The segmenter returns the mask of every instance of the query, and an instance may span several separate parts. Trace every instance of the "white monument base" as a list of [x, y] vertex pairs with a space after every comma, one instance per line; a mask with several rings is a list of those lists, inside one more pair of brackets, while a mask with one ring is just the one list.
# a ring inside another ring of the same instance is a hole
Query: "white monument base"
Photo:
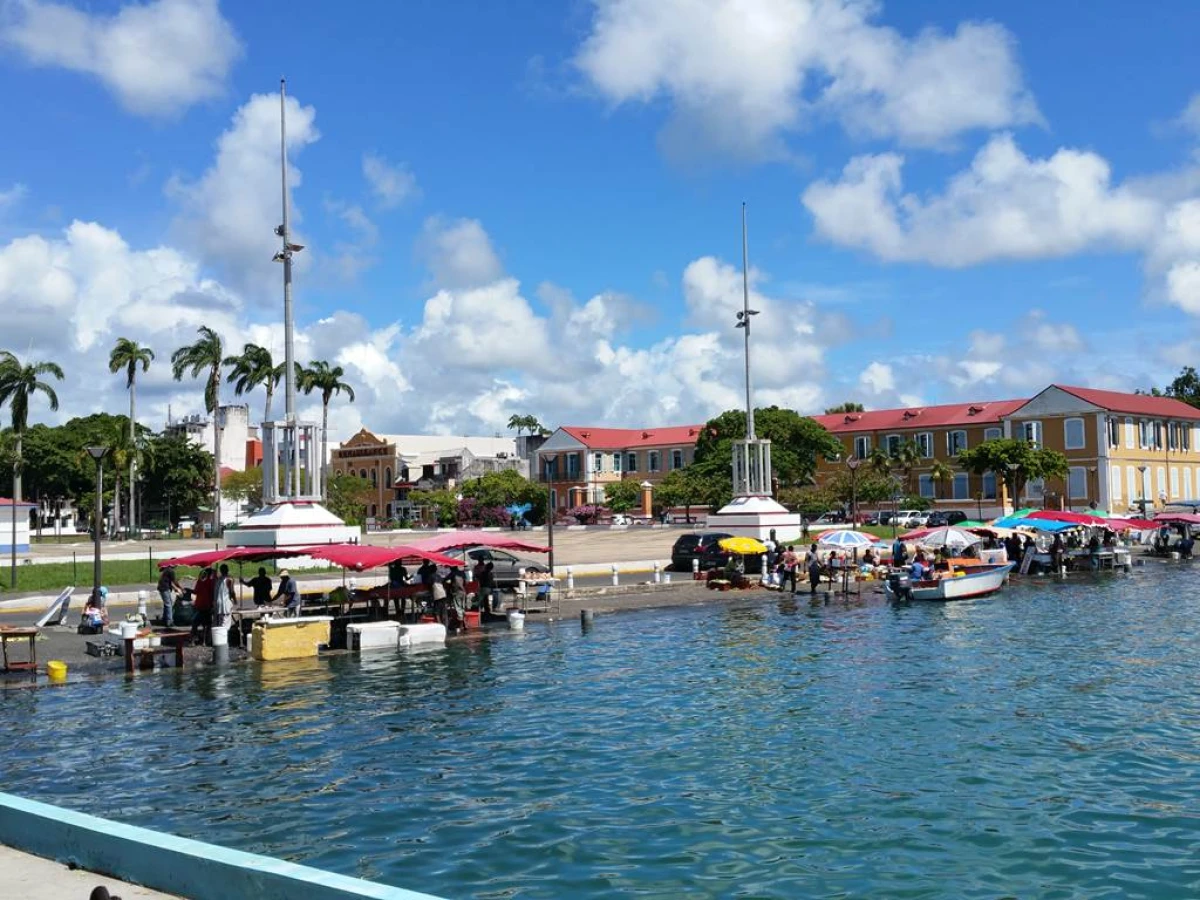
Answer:
[[746, 536], [765, 541], [773, 529], [776, 533], [777, 540], [784, 542], [798, 540], [801, 535], [801, 518], [799, 514], [790, 512], [772, 498], [764, 496], [738, 496], [716, 513], [707, 517], [707, 530], [727, 532], [739, 536]]
[[243, 521], [239, 527], [226, 533], [226, 544], [231, 547], [300, 547], [334, 543], [339, 544], [360, 542], [361, 530], [355, 526], [348, 526], [318, 503], [311, 501], [283, 501], [262, 508]]

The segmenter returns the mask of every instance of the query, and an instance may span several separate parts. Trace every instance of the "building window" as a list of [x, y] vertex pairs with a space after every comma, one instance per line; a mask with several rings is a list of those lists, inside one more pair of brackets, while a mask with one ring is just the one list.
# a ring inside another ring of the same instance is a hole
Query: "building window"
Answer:
[[1182, 471], [1183, 477], [1183, 500], [1192, 500], [1192, 485], [1191, 468], [1185, 466]]
[[359, 477], [363, 479], [366, 479], [367, 475], [366, 469], [364, 468], [359, 470]]
[[653, 473], [661, 471], [660, 455], [660, 451], [654, 450], [648, 451], [648, 471]]
[[886, 450], [889, 456], [894, 457], [898, 455], [901, 444], [901, 436], [896, 434], [886, 436], [885, 441]]
[[1085, 424], [1083, 418], [1069, 418], [1064, 421], [1064, 429], [1065, 449], [1070, 450], [1074, 450], [1085, 449], [1086, 445]]
[[672, 449], [670, 460], [672, 470], [682, 469], [684, 466], [684, 451], [681, 449]]
[[1163, 449], [1164, 444], [1163, 423], [1156, 420], [1153, 424], [1153, 449]]
[[373, 468], [370, 472], [369, 475], [372, 488], [378, 488], [378, 478], [377, 469]]
[[1069, 469], [1068, 482], [1068, 495], [1070, 499], [1087, 499], [1088, 488], [1087, 481], [1087, 470], [1083, 467], [1072, 467]]
[[1044, 482], [1042, 478], [1030, 479], [1025, 483], [1025, 498], [1031, 500], [1039, 501], [1043, 499], [1044, 493]]
[[869, 436], [860, 436], [854, 438], [854, 456], [860, 459], [865, 459], [870, 455], [871, 449], [871, 440]]
[[603, 470], [603, 453], [593, 453], [593, 473], [601, 473]]
[[1134, 466], [1126, 466], [1126, 474], [1128, 490], [1128, 497], [1131, 503], [1142, 496], [1142, 490], [1143, 486], [1139, 480], [1140, 473], [1136, 470]]
[[995, 473], [991, 472], [986, 472], [982, 477], [982, 489], [983, 499], [994, 500], [997, 498], [997, 482]]
[[947, 451], [950, 456], [956, 456], [962, 451], [967, 449], [967, 433], [963, 430], [955, 430], [947, 433]]
[[922, 474], [918, 476], [918, 488], [920, 497], [931, 498], [935, 497], [933, 478], [927, 474]]
[[575, 453], [572, 453], [567, 456], [567, 475], [569, 479], [573, 479], [579, 477], [579, 454]]
[[385, 483], [388, 487], [392, 487], [394, 485], [394, 481], [392, 475], [392, 467], [385, 467]]
[[556, 481], [558, 478], [558, 473], [557, 458], [550, 460], [544, 460], [544, 480], [549, 481]]
[[1115, 448], [1119, 446], [1120, 440], [1119, 430], [1120, 431], [1118, 420], [1109, 416], [1106, 420], [1107, 435], [1108, 447]]
[[1179, 449], [1183, 451], [1190, 451], [1190, 442], [1191, 430], [1190, 426], [1181, 423], [1179, 426], [1179, 441], [1180, 445]]
[[1166, 472], [1165, 467], [1159, 466], [1156, 471], [1157, 477], [1157, 491], [1159, 499], [1165, 499], [1167, 495], [1166, 492], [1167, 485], [1166, 480]]
[[1179, 498], [1179, 482], [1178, 467], [1172, 466], [1169, 471], [1170, 489], [1170, 498]]
[[1147, 420], [1139, 420], [1138, 425], [1138, 445], [1140, 449], [1146, 449], [1150, 447], [1152, 443], [1150, 424]]
[[1039, 421], [1031, 421], [1022, 423], [1022, 436], [1025, 441], [1036, 446], [1041, 446], [1042, 442], [1042, 423]]
[[617, 452], [612, 454], [612, 462], [613, 472], [618, 473], [619, 474], [622, 470], [622, 453]]
[[964, 500], [969, 499], [969, 475], [966, 473], [956, 473], [953, 479], [953, 499], [958, 500]]
[[932, 458], [934, 454], [933, 449], [933, 436], [931, 432], [923, 432], [916, 435], [916, 443], [919, 454], [922, 458]]
[[1111, 472], [1110, 476], [1112, 500], [1120, 500], [1122, 496], [1122, 480], [1120, 468], [1114, 466]]
[[628, 452], [626, 455], [625, 471], [628, 473], [634, 473], [638, 471], [637, 462], [637, 454], [634, 452]]
[[1134, 449], [1134, 420], [1129, 417], [1125, 417], [1125, 445], [1126, 449]]
[[985, 429], [984, 434], [984, 440], [994, 440], [1002, 438], [1002, 429], [997, 427], [990, 427]]
[[1167, 422], [1167, 446], [1169, 450], [1174, 450], [1178, 449], [1178, 436], [1176, 423], [1172, 422]]

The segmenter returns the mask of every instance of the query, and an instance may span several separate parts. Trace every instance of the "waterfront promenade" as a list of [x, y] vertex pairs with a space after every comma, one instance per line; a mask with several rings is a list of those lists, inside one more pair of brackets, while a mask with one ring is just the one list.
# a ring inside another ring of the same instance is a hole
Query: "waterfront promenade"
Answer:
[[0, 844], [0, 870], [3, 874], [3, 896], [19, 897], [23, 900], [85, 900], [94, 888], [101, 885], [123, 900], [179, 900], [176, 896], [119, 881], [80, 869], [73, 869], [57, 862], [17, 851]]

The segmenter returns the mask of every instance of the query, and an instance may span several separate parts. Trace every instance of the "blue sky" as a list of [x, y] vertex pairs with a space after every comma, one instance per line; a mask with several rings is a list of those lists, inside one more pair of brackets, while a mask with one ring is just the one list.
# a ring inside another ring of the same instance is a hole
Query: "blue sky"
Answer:
[[107, 349], [120, 334], [151, 344], [160, 356], [145, 385], [148, 417], [195, 408], [199, 387], [171, 382], [164, 360], [202, 323], [219, 328], [232, 349], [251, 339], [281, 354], [279, 270], [269, 260], [279, 201], [276, 91], [280, 74], [289, 77], [296, 228], [307, 246], [297, 280], [301, 355], [341, 363], [360, 399], [335, 411], [336, 438], [358, 428], [491, 433], [515, 413], [536, 413], [545, 423], [654, 424], [702, 419], [738, 402], [740, 355], [732, 314], [740, 304], [740, 202], [749, 203], [751, 262], [756, 271], [758, 399], [813, 411], [848, 398], [873, 406], [1026, 395], [1053, 380], [1125, 388], [1164, 382], [1196, 357], [1200, 290], [1200, 71], [1191, 42], [1199, 14], [1190, 2], [1091, 3], [1086, 17], [1060, 3], [863, 3], [850, 0], [646, 0], [414, 4], [222, 3], [200, 0], [63, 4], [0, 1], [0, 68], [10, 140], [0, 143], [0, 309], [9, 319], [5, 347], [65, 363], [64, 415], [123, 407], [123, 385], [103, 368]]

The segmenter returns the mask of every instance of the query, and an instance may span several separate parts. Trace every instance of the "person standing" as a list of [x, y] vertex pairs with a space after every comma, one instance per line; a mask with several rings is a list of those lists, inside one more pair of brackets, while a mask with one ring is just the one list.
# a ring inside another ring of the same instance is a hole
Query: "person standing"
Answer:
[[782, 556], [783, 572], [781, 587], [786, 588], [790, 582], [790, 590], [794, 594], [797, 588], [797, 573], [798, 559], [796, 554], [792, 545], [788, 545]]
[[280, 572], [280, 580], [278, 589], [272, 600], [284, 600], [285, 616], [299, 616], [302, 604], [301, 597], [296, 581], [291, 577], [289, 571], [285, 569]]
[[222, 563], [219, 567], [219, 576], [215, 581], [213, 612], [213, 623], [215, 627], [228, 628], [232, 620], [232, 612], [234, 601], [234, 580], [230, 577], [228, 565]]
[[903, 541], [898, 536], [894, 541], [892, 547], [892, 565], [898, 568], [904, 566], [907, 560], [907, 550]]
[[194, 614], [192, 624], [192, 640], [194, 644], [199, 636], [201, 644], [208, 645], [211, 641], [213, 595], [215, 587], [215, 579], [212, 567], [206, 567], [202, 571], [193, 588], [193, 596]]
[[253, 601], [256, 607], [267, 605], [271, 602], [271, 593], [273, 584], [264, 567], [260, 567], [256, 576], [248, 581], [242, 579], [241, 583], [245, 586], [251, 587], [253, 592]]
[[182, 593], [182, 588], [177, 579], [174, 567], [168, 566], [163, 569], [158, 580], [157, 589], [163, 604], [163, 611], [162, 615], [163, 623], [166, 628], [174, 627], [173, 611], [174, 607], [174, 599], [176, 595]]
[[813, 543], [808, 552], [805, 559], [810, 587], [810, 595], [815, 596], [819, 585], [821, 570], [821, 566], [816, 543]]

